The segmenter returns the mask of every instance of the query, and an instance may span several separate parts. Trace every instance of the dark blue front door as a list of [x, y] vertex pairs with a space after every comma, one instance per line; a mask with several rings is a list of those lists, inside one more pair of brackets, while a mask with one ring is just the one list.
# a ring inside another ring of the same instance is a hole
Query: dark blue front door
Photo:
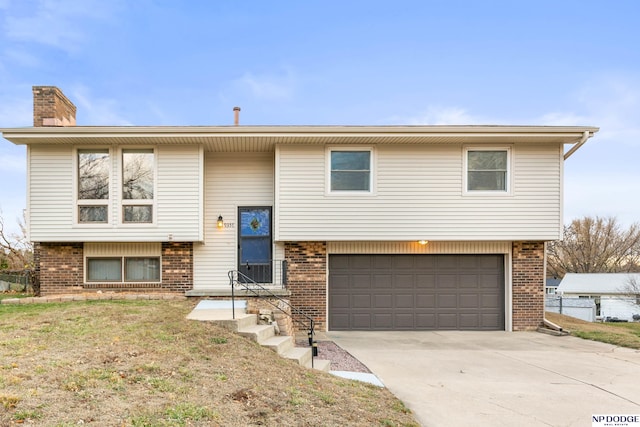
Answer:
[[239, 231], [238, 270], [245, 275], [256, 282], [261, 283], [271, 283], [272, 279], [272, 240], [271, 207], [240, 207], [238, 211], [239, 223]]

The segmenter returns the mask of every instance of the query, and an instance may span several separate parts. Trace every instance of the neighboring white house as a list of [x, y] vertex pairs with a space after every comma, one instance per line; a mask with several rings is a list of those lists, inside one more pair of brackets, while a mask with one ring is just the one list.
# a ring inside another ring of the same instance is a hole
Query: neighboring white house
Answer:
[[4, 139], [27, 147], [27, 220], [43, 294], [95, 292], [179, 292], [188, 296], [227, 296], [230, 291], [228, 272], [235, 269], [268, 286], [286, 286], [278, 291], [314, 318], [320, 330], [410, 330], [421, 329], [521, 330], [538, 328], [544, 318], [545, 242], [561, 239], [562, 229], [564, 161], [599, 129], [591, 126], [75, 126], [75, 107], [56, 87], [34, 86], [34, 127], [2, 129]]
[[577, 298], [593, 300], [596, 306], [596, 316], [604, 320], [615, 318], [622, 320], [633, 321], [633, 315], [640, 315], [640, 301], [637, 297], [629, 296], [624, 288], [630, 280], [636, 280], [640, 285], [640, 274], [626, 273], [566, 273], [556, 292], [564, 298]]

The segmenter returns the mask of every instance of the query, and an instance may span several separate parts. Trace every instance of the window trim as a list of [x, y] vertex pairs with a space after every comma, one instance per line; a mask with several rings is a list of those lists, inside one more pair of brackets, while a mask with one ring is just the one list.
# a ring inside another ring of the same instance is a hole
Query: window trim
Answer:
[[[463, 146], [463, 177], [462, 181], [463, 185], [462, 190], [462, 194], [466, 196], [496, 196], [500, 197], [512, 195], [513, 184], [512, 183], [514, 172], [512, 157], [513, 155], [513, 145], [496, 145], [486, 146], [470, 145], [468, 146]], [[468, 190], [468, 155], [469, 151], [506, 151], [507, 155], [507, 166], [505, 183], [506, 189], [504, 190]]]
[[[84, 264], [85, 273], [84, 275], [85, 283], [90, 284], [97, 284], [101, 283], [110, 284], [155, 284], [162, 283], [162, 256], [150, 256], [130, 255], [128, 256], [86, 256]], [[126, 280], [126, 263], [127, 259], [154, 259], [158, 260], [158, 280]], [[113, 260], [120, 260], [120, 280], [91, 280], [89, 277], [89, 261], [94, 259]]]
[[[111, 209], [113, 198], [113, 193], [112, 189], [113, 185], [113, 149], [105, 146], [78, 146], [74, 148], [73, 171], [74, 205], [73, 219], [75, 226], [100, 228], [109, 227], [112, 223]], [[109, 158], [109, 197], [106, 199], [79, 199], [79, 193], [80, 180], [79, 173], [79, 155], [80, 151], [107, 151]], [[81, 206], [106, 206], [107, 214], [107, 220], [104, 222], [81, 222], [79, 212]]]
[[[325, 194], [332, 196], [371, 196], [376, 194], [376, 178], [377, 172], [376, 168], [377, 162], [375, 146], [327, 146], [325, 150], [325, 168], [326, 166], [325, 179], [326, 183], [325, 188]], [[356, 151], [366, 151], [370, 153], [369, 176], [369, 190], [332, 190], [331, 185], [332, 172], [331, 163], [331, 153], [340, 151], [347, 151], [351, 152]]]

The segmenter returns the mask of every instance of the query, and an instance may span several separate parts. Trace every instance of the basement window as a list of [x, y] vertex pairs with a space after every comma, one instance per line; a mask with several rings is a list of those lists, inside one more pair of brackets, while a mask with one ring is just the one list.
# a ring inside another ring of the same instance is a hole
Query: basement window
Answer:
[[160, 257], [110, 257], [108, 258], [87, 258], [87, 282], [160, 282]]

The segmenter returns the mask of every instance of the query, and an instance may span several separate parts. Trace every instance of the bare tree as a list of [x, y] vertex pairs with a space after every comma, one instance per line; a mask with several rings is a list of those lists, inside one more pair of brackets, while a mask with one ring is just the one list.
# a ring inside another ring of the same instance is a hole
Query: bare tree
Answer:
[[573, 220], [570, 225], [564, 226], [563, 240], [550, 243], [547, 248], [547, 266], [549, 275], [561, 278], [566, 272], [577, 273], [599, 273], [632, 272], [640, 271], [640, 224], [635, 223], [625, 229], [621, 226], [615, 217], [587, 217]]
[[27, 237], [25, 221], [23, 216], [22, 220], [18, 219], [18, 225], [20, 229], [20, 233], [11, 233], [6, 230], [4, 219], [0, 209], [0, 257], [3, 260], [4, 268], [12, 270], [20, 270], [33, 267], [33, 245], [28, 241]]
[[623, 286], [621, 290], [627, 298], [631, 299], [636, 305], [640, 305], [640, 279], [638, 279], [638, 276], [634, 276], [630, 275]]

